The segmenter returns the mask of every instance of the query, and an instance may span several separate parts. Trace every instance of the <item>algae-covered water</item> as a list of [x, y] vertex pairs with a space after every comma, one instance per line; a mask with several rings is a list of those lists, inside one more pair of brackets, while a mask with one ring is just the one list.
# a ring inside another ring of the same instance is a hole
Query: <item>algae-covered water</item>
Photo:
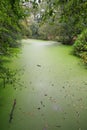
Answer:
[[[22, 49], [20, 54], [16, 58], [12, 59], [12, 67], [15, 68], [21, 68], [23, 71], [16, 76], [21, 79], [19, 81], [14, 88], [10, 85], [7, 85], [6, 88], [0, 87], [0, 130], [87, 130], [87, 75], [87, 70], [83, 64], [81, 64], [80, 59], [79, 59], [71, 54], [72, 49], [73, 48], [69, 46], [65, 46], [52, 41], [30, 40], [22, 40]], [[10, 111], [11, 113], [12, 106], [14, 102], [14, 99], [16, 99], [16, 104], [13, 113], [13, 118], [11, 122], [9, 124]]]

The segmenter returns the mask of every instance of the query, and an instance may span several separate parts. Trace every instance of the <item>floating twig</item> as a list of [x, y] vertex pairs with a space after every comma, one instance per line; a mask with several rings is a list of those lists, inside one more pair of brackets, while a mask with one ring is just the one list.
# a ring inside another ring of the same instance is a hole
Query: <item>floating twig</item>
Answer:
[[15, 98], [13, 104], [10, 114], [9, 122], [10, 124], [13, 118], [13, 114], [15, 107], [16, 103], [16, 99]]

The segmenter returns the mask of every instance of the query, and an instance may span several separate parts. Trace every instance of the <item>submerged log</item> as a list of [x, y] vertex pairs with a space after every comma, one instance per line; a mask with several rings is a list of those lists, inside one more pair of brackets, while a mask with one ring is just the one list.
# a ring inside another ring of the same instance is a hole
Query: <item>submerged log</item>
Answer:
[[10, 124], [13, 118], [13, 114], [15, 107], [16, 103], [16, 99], [15, 98], [13, 104], [10, 114], [9, 122]]

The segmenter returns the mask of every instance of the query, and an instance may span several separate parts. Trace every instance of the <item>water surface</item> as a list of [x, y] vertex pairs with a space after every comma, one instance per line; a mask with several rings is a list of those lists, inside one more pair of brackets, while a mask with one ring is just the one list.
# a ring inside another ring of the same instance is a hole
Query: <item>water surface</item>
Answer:
[[[22, 40], [22, 48], [21, 52], [18, 56], [18, 58], [16, 58], [12, 59], [12, 67], [15, 68], [22, 68], [23, 72], [18, 76], [20, 77], [19, 84], [21, 80], [21, 86], [17, 85], [15, 89], [9, 85], [4, 89], [1, 86], [0, 99], [0, 130], [87, 130], [87, 75], [87, 71], [84, 65], [81, 64], [80, 59], [79, 59], [71, 54], [72, 48], [72, 47], [59, 44], [55, 44], [57, 43], [52, 41], [30, 40], [31, 39], [27, 40]], [[14, 99], [16, 99], [16, 105], [14, 110], [12, 122], [10, 124], [9, 121], [9, 116], [12, 106]]]

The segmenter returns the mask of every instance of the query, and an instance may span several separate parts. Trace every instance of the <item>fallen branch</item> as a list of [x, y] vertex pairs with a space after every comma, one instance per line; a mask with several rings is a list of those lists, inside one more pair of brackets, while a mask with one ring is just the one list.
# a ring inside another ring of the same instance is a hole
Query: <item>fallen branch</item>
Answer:
[[13, 114], [15, 107], [16, 103], [16, 99], [14, 99], [14, 101], [10, 114], [9, 122], [10, 124], [13, 118]]

